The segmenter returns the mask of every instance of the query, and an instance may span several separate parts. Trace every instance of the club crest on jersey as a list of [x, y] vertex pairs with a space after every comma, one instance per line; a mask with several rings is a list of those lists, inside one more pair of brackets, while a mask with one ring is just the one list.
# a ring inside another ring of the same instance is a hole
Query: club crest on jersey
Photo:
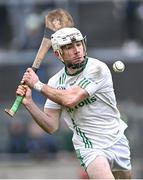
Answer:
[[58, 89], [65, 90], [66, 89], [65, 86], [61, 85], [60, 85], [56, 88]]

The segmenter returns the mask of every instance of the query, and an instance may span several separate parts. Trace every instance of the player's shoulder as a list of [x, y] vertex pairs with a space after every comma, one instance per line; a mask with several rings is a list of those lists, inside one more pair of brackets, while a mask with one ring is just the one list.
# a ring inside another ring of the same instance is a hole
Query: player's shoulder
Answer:
[[86, 77], [93, 79], [97, 78], [95, 79], [102, 78], [106, 78], [106, 80], [109, 76], [109, 78], [111, 77], [111, 73], [110, 70], [106, 64], [106, 63], [100, 60], [93, 58], [89, 57], [91, 58], [88, 58], [88, 62], [85, 70]]
[[99, 69], [108, 69], [108, 67], [106, 63], [98, 59], [90, 57], [88, 57], [88, 61], [89, 67], [94, 68], [92, 67]]
[[61, 75], [65, 72], [64, 67], [56, 73], [49, 79], [48, 84], [53, 84], [54, 83], [55, 85], [56, 81], [57, 83]]

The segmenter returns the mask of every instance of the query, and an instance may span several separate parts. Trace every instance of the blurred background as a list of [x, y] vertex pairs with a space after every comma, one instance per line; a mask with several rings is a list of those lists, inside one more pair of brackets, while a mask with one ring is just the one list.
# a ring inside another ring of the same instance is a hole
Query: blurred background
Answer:
[[[143, 141], [141, 141], [143, 124], [143, 86], [142, 82], [143, 52], [143, 0], [21, 0], [0, 0], [0, 178], [17, 178], [21, 179], [26, 178], [43, 178], [77, 179], [86, 177], [80, 168], [79, 163], [76, 158], [71, 141], [72, 134], [63, 121], [61, 121], [60, 129], [52, 136], [48, 135], [36, 125], [29, 114], [22, 106], [14, 118], [10, 118], [4, 111], [5, 108], [10, 107], [15, 99], [15, 92], [23, 73], [28, 66], [31, 66], [40, 45], [44, 31], [44, 17], [47, 12], [56, 8], [64, 8], [72, 14], [77, 28], [79, 28], [83, 34], [87, 36], [88, 55], [103, 61], [108, 65], [111, 70], [113, 77], [114, 87], [118, 103], [118, 107], [124, 120], [128, 123], [129, 127], [126, 133], [130, 141], [132, 156], [133, 176], [136, 180], [143, 178]], [[46, 83], [49, 77], [56, 73], [63, 65], [55, 58], [50, 49], [38, 73], [42, 81]], [[123, 73], [115, 73], [112, 69], [112, 63], [119, 59], [125, 63], [126, 68]], [[33, 98], [42, 110], [45, 101], [44, 97], [33, 91]]]

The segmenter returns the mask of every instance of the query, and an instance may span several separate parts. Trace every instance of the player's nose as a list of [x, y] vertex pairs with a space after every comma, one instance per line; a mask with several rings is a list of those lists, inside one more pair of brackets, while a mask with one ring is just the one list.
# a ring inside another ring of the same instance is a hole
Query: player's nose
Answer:
[[79, 51], [79, 49], [77, 45], [75, 43], [73, 47], [74, 53], [80, 52]]

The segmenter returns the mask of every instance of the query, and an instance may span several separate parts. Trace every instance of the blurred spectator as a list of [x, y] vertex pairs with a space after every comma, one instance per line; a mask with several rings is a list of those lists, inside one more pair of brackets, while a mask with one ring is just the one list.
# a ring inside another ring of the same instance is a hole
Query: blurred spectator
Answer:
[[44, 32], [44, 17], [42, 13], [44, 10], [45, 12], [45, 7], [48, 11], [51, 8], [55, 7], [55, 3], [53, 2], [44, 2], [32, 0], [31, 1], [25, 0], [19, 1], [21, 0], [9, 0], [9, 1], [7, 4], [7, 10], [11, 24], [12, 34], [11, 48], [16, 49], [30, 49], [39, 48], [40, 43]]
[[49, 154], [50, 152], [50, 154], [49, 158], [53, 152], [54, 156], [58, 151], [58, 144], [55, 137], [53, 136], [48, 135], [48, 134], [41, 129], [36, 123], [32, 122], [29, 126], [28, 131], [29, 135], [28, 146], [28, 152], [32, 154], [31, 155], [37, 158], [41, 158], [46, 156], [46, 158]]
[[50, 155], [53, 153], [55, 155], [58, 151], [58, 144], [55, 137], [49, 135], [40, 128], [37, 124], [32, 122], [33, 123], [28, 124], [23, 122], [23, 121], [19, 119], [11, 122], [9, 126], [9, 135], [8, 152], [11, 153], [29, 153], [34, 157], [40, 158], [43, 157]]
[[32, 13], [30, 14], [26, 17], [24, 22], [25, 32], [26, 36], [24, 40], [21, 48], [24, 49], [35, 49], [39, 48], [43, 35], [44, 31], [44, 17], [43, 17], [36, 13]]
[[7, 48], [9, 43], [10, 43], [11, 39], [12, 34], [11, 36], [11, 34], [9, 20], [6, 6], [1, 4], [0, 5], [0, 36], [1, 34], [0, 39], [0, 48]]
[[138, 36], [141, 25], [140, 19], [137, 12], [140, 5], [140, 1], [131, 0], [127, 0], [123, 1], [114, 0], [114, 9], [113, 14], [114, 12], [115, 17], [119, 18], [122, 20], [123, 28], [123, 33], [124, 41], [123, 48], [133, 55], [137, 53], [138, 53], [138, 49], [140, 48], [139, 40], [139, 36]]
[[125, 12], [124, 25], [126, 33], [127, 39], [130, 41], [136, 41], [137, 39], [137, 29], [138, 21], [137, 10], [139, 3], [138, 1], [131, 0], [127, 0], [125, 8]]
[[35, 5], [34, 1], [30, 1], [29, 5], [28, 3], [27, 5], [24, 0], [23, 1], [15, 0], [9, 0], [9, 3], [7, 3], [7, 10], [9, 17], [11, 25], [12, 33], [12, 37], [11, 48], [21, 49], [25, 41], [27, 34], [25, 33], [27, 33], [25, 29], [25, 19], [28, 15], [34, 11], [34, 5]]
[[17, 120], [11, 121], [9, 128], [9, 139], [8, 152], [11, 153], [26, 153], [28, 152], [27, 143], [28, 138], [26, 125], [20, 120], [19, 119]]

